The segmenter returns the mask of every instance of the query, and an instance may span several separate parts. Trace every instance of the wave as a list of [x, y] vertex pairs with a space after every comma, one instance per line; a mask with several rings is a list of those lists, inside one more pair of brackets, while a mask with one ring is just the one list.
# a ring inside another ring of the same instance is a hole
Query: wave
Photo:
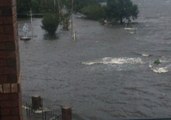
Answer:
[[138, 28], [127, 27], [123, 28], [128, 31], [136, 31], [137, 29]]
[[170, 60], [169, 60], [165, 58], [161, 58], [163, 59], [159, 59], [160, 63], [159, 65], [154, 64], [154, 62], [150, 64], [149, 63], [149, 67], [153, 72], [158, 73], [166, 73], [170, 71], [171, 69], [171, 67]]
[[153, 72], [158, 73], [166, 73], [170, 71], [171, 69], [171, 65], [170, 64], [168, 65], [163, 66], [149, 65], [149, 66]]
[[167, 73], [169, 71], [167, 67], [157, 67], [155, 68], [151, 68], [153, 72], [158, 73]]
[[123, 29], [127, 31], [131, 34], [135, 34], [137, 29], [138, 28], [126, 27]]
[[[148, 61], [143, 61], [142, 58], [139, 57], [135, 58], [121, 57], [121, 58], [105, 57], [103, 58], [92, 61], [82, 62], [82, 64], [92, 66], [90, 65], [100, 64], [109, 65], [107, 64], [112, 65], [117, 65], [130, 64], [132, 65], [137, 64], [141, 64], [148, 65], [146, 64], [147, 62]], [[163, 59], [164, 60], [160, 60], [161, 64], [160, 65], [156, 65], [153, 63], [149, 64], [149, 66], [148, 66], [153, 72], [158, 73], [166, 73], [170, 71], [171, 71], [171, 64], [168, 65], [168, 61], [167, 61]], [[147, 57], [151, 55], [148, 54], [142, 54], [142, 56], [146, 57], [147, 55]]]
[[140, 54], [144, 57], [148, 57], [152, 55], [145, 53]]
[[143, 62], [141, 58], [129, 58], [125, 57], [121, 58], [115, 58], [109, 57], [105, 57], [103, 58], [98, 60], [86, 62], [82, 62], [82, 64], [87, 65], [102, 64], [116, 64], [120, 65], [125, 64], [143, 64]]

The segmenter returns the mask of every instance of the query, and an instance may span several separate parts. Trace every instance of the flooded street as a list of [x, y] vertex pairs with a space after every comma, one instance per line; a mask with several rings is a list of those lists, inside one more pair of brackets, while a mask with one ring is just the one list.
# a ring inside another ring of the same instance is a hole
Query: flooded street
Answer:
[[[35, 95], [41, 95], [44, 100], [44, 106], [51, 108], [57, 108], [62, 104], [70, 104], [73, 108], [73, 112], [85, 120], [112, 120], [115, 118], [146, 118], [171, 117], [170, 110], [171, 112], [171, 11], [171, 0], [132, 0], [139, 5], [140, 14], [136, 23], [130, 26], [103, 26], [99, 23], [95, 21], [80, 19], [75, 16], [74, 21], [74, 29], [77, 34], [77, 41], [72, 41], [71, 32], [59, 30], [58, 33], [58, 39], [54, 40], [45, 39], [45, 33], [41, 28], [41, 19], [35, 18], [33, 20], [33, 38], [29, 41], [19, 41], [20, 50], [23, 102], [30, 100], [30, 96]], [[29, 20], [20, 20], [19, 25], [20, 29], [24, 23], [29, 22]], [[153, 65], [153, 61], [160, 59], [161, 63], [160, 65]]]

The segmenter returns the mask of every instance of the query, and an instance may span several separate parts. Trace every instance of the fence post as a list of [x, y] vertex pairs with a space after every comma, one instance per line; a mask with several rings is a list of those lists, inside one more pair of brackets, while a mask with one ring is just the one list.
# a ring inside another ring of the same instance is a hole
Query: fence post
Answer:
[[25, 105], [26, 109], [25, 109], [27, 117], [29, 116], [29, 111], [27, 102]]
[[63, 106], [61, 107], [62, 115], [62, 120], [72, 120], [72, 108], [68, 106]]
[[43, 108], [43, 104], [42, 99], [40, 96], [32, 96], [32, 109], [35, 110], [39, 110]]
[[44, 120], [44, 111], [42, 109], [42, 120]]

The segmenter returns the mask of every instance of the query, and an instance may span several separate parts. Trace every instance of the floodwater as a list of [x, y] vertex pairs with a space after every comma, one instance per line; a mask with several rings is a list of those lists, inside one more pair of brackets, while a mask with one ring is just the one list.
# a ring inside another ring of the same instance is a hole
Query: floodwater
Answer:
[[[45, 33], [41, 28], [41, 19], [33, 19], [33, 36], [32, 40], [25, 42], [19, 40], [20, 48], [22, 84], [23, 102], [30, 100], [30, 96], [35, 95], [41, 95], [44, 100], [44, 106], [52, 109], [59, 108], [59, 105], [68, 104], [72, 106], [74, 114], [76, 114], [86, 120], [112, 120], [115, 118], [148, 118], [171, 117], [170, 110], [171, 112], [171, 6], [171, 0], [134, 0], [138, 5], [140, 9], [140, 13], [139, 18], [136, 23], [130, 26], [103, 26], [98, 23], [99, 22], [80, 19], [76, 17], [74, 19], [74, 31], [76, 31], [77, 41], [72, 40], [70, 32], [58, 30], [58, 35], [59, 39], [54, 40], [50, 40], [44, 35]], [[159, 59], [162, 63], [159, 65], [154, 65], [153, 62]], [[30, 21], [19, 21], [20, 28], [24, 23]]]

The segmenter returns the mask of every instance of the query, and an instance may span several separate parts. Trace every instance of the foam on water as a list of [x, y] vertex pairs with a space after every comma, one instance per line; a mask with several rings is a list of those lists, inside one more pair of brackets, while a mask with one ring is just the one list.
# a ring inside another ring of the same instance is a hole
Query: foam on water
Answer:
[[87, 65], [102, 64], [116, 64], [120, 65], [125, 64], [143, 64], [143, 62], [141, 58], [129, 58], [125, 57], [121, 58], [115, 58], [109, 57], [105, 57], [103, 58], [98, 60], [86, 62], [82, 62], [82, 64]]
[[130, 32], [130, 34], [135, 34], [135, 32]]
[[142, 56], [145, 57], [149, 57], [150, 55], [146, 53], [142, 53]]
[[153, 72], [158, 73], [166, 73], [170, 71], [171, 69], [171, 65], [170, 64], [168, 65], [160, 66], [156, 65], [158, 66], [150, 64], [149, 67]]
[[131, 28], [128, 27], [123, 28], [128, 31], [136, 31], [137, 29], [138, 28], [133, 28], [129, 27]]
[[167, 73], [169, 71], [167, 67], [155, 67], [157, 68], [152, 68], [152, 71], [156, 73]]
[[164, 58], [159, 59], [160, 63], [159, 65], [155, 65], [154, 63], [150, 64], [149, 63], [149, 67], [153, 72], [158, 73], [166, 73], [170, 71], [171, 69], [171, 67], [170, 60], [163, 57]]
[[[136, 64], [144, 64], [144, 62], [140, 57], [134, 58], [123, 57], [119, 58], [106, 57], [96, 60], [92, 61], [82, 62], [82, 64], [87, 65], [103, 64], [105, 65], [112, 64], [110, 65], [114, 64], [118, 65], [129, 64], [133, 64], [131, 65]], [[153, 72], [158, 73], [166, 73], [170, 71], [171, 67], [171, 65], [162, 64], [162, 66], [160, 65], [149, 64], [149, 67]], [[144, 54], [141, 56], [149, 56], [148, 54]], [[160, 62], [162, 63], [166, 62], [164, 61]]]

